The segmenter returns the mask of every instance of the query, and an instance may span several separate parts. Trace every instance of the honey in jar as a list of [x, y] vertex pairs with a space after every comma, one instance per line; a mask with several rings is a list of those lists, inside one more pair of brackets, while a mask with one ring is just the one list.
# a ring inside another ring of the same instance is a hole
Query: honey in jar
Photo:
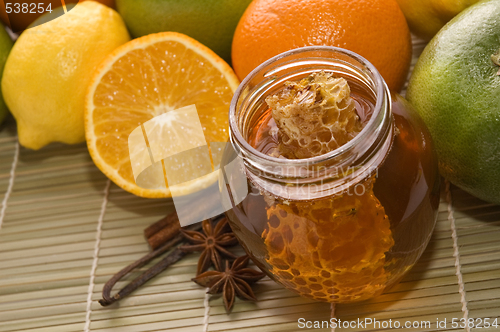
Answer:
[[245, 249], [259, 266], [278, 282], [305, 297], [321, 301], [342, 303], [365, 300], [380, 294], [399, 280], [416, 262], [428, 243], [436, 220], [439, 190], [439, 177], [431, 140], [424, 124], [402, 97], [390, 94], [381, 76], [369, 62], [352, 52], [332, 47], [308, 47], [287, 52], [268, 61], [255, 70], [242, 82], [233, 99], [230, 112], [231, 142], [243, 165], [249, 194], [226, 213], [233, 230]]

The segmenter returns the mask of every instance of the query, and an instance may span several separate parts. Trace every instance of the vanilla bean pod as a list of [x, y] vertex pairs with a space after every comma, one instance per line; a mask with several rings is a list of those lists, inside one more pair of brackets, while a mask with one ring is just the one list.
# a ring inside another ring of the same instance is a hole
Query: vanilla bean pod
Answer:
[[[146, 255], [137, 261], [124, 268], [110, 279], [105, 285], [102, 292], [103, 299], [99, 300], [99, 303], [103, 306], [107, 306], [128, 295], [149, 280], [163, 271], [172, 264], [176, 262], [186, 255], [187, 253], [183, 252], [177, 248], [155, 265], [128, 284], [121, 290], [117, 292], [114, 296], [111, 296], [112, 289], [116, 283], [132, 271], [143, 266], [153, 259], [163, 254], [184, 241], [184, 236], [179, 233], [179, 234], [156, 250]], [[187, 229], [195, 231], [201, 229], [201, 224], [199, 223], [188, 228]]]

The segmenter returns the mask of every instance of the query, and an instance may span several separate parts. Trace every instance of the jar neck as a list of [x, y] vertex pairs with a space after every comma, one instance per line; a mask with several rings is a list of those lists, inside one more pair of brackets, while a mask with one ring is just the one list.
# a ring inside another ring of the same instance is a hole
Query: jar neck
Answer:
[[[368, 61], [354, 53], [343, 49], [331, 47], [307, 47], [290, 51], [277, 56], [265, 62], [246, 77], [237, 90], [232, 100], [230, 108], [230, 140], [236, 152], [242, 159], [248, 177], [258, 188], [276, 196], [293, 200], [314, 199], [339, 193], [373, 175], [383, 161], [392, 143], [392, 115], [390, 94], [387, 86], [378, 72]], [[304, 159], [285, 159], [268, 156], [255, 149], [247, 142], [254, 123], [267, 109], [265, 98], [281, 89], [286, 81], [297, 81], [317, 71], [332, 72], [335, 76], [346, 78], [352, 92], [362, 96], [374, 106], [368, 121], [360, 133], [350, 141], [337, 149], [320, 156]]]

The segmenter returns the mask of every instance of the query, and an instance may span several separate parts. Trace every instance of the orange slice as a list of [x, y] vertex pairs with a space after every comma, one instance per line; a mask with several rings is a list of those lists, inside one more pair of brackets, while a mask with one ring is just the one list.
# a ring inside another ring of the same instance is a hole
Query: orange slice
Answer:
[[[164, 182], [145, 188], [138, 186], [135, 182], [129, 155], [128, 139], [133, 130], [161, 114], [191, 105], [196, 106], [206, 142], [225, 142], [228, 138], [228, 114], [230, 101], [239, 83], [231, 67], [209, 49], [193, 39], [182, 34], [171, 32], [164, 32], [150, 35], [130, 41], [116, 49], [97, 69], [91, 82], [86, 96], [85, 115], [85, 126], [86, 138], [90, 154], [94, 162], [103, 173], [121, 188], [139, 196], [152, 198], [171, 197], [171, 192]], [[207, 177], [189, 183], [189, 192], [193, 192], [198, 187], [206, 187]], [[178, 144], [185, 140], [181, 131], [172, 135], [172, 144]]]

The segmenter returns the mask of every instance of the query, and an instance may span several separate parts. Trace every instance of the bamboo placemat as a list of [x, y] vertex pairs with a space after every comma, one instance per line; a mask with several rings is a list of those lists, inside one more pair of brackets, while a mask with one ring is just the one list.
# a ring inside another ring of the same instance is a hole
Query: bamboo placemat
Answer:
[[[188, 256], [124, 300], [104, 309], [98, 304], [104, 284], [115, 272], [149, 252], [142, 234], [144, 228], [173, 209], [169, 200], [152, 200], [142, 199], [125, 192], [106, 179], [93, 164], [84, 144], [72, 146], [53, 144], [39, 151], [26, 150], [17, 144], [15, 124], [11, 118], [0, 131], [0, 331], [66, 332], [77, 331], [123, 332], [136, 331], [176, 331], [181, 332], [204, 331], [302, 331], [297, 322], [301, 317], [306, 321], [328, 321], [332, 317], [342, 320], [372, 319], [403, 322], [431, 321], [431, 328], [409, 328], [416, 331], [452, 330], [450, 319], [496, 317], [500, 316], [500, 207], [483, 202], [453, 187], [443, 186], [438, 221], [431, 243], [421, 259], [404, 280], [389, 292], [371, 301], [360, 304], [331, 306], [301, 298], [266, 278], [256, 288], [257, 303], [247, 302], [237, 299], [232, 314], [226, 314], [220, 297], [207, 295], [204, 289], [190, 281], [196, 270], [196, 255]], [[414, 63], [425, 44], [414, 39]], [[449, 321], [447, 328], [436, 328], [436, 319], [445, 320]], [[495, 328], [463, 329], [467, 331], [500, 331]], [[314, 331], [332, 331], [329, 327]], [[371, 327], [363, 330], [385, 330]]]

